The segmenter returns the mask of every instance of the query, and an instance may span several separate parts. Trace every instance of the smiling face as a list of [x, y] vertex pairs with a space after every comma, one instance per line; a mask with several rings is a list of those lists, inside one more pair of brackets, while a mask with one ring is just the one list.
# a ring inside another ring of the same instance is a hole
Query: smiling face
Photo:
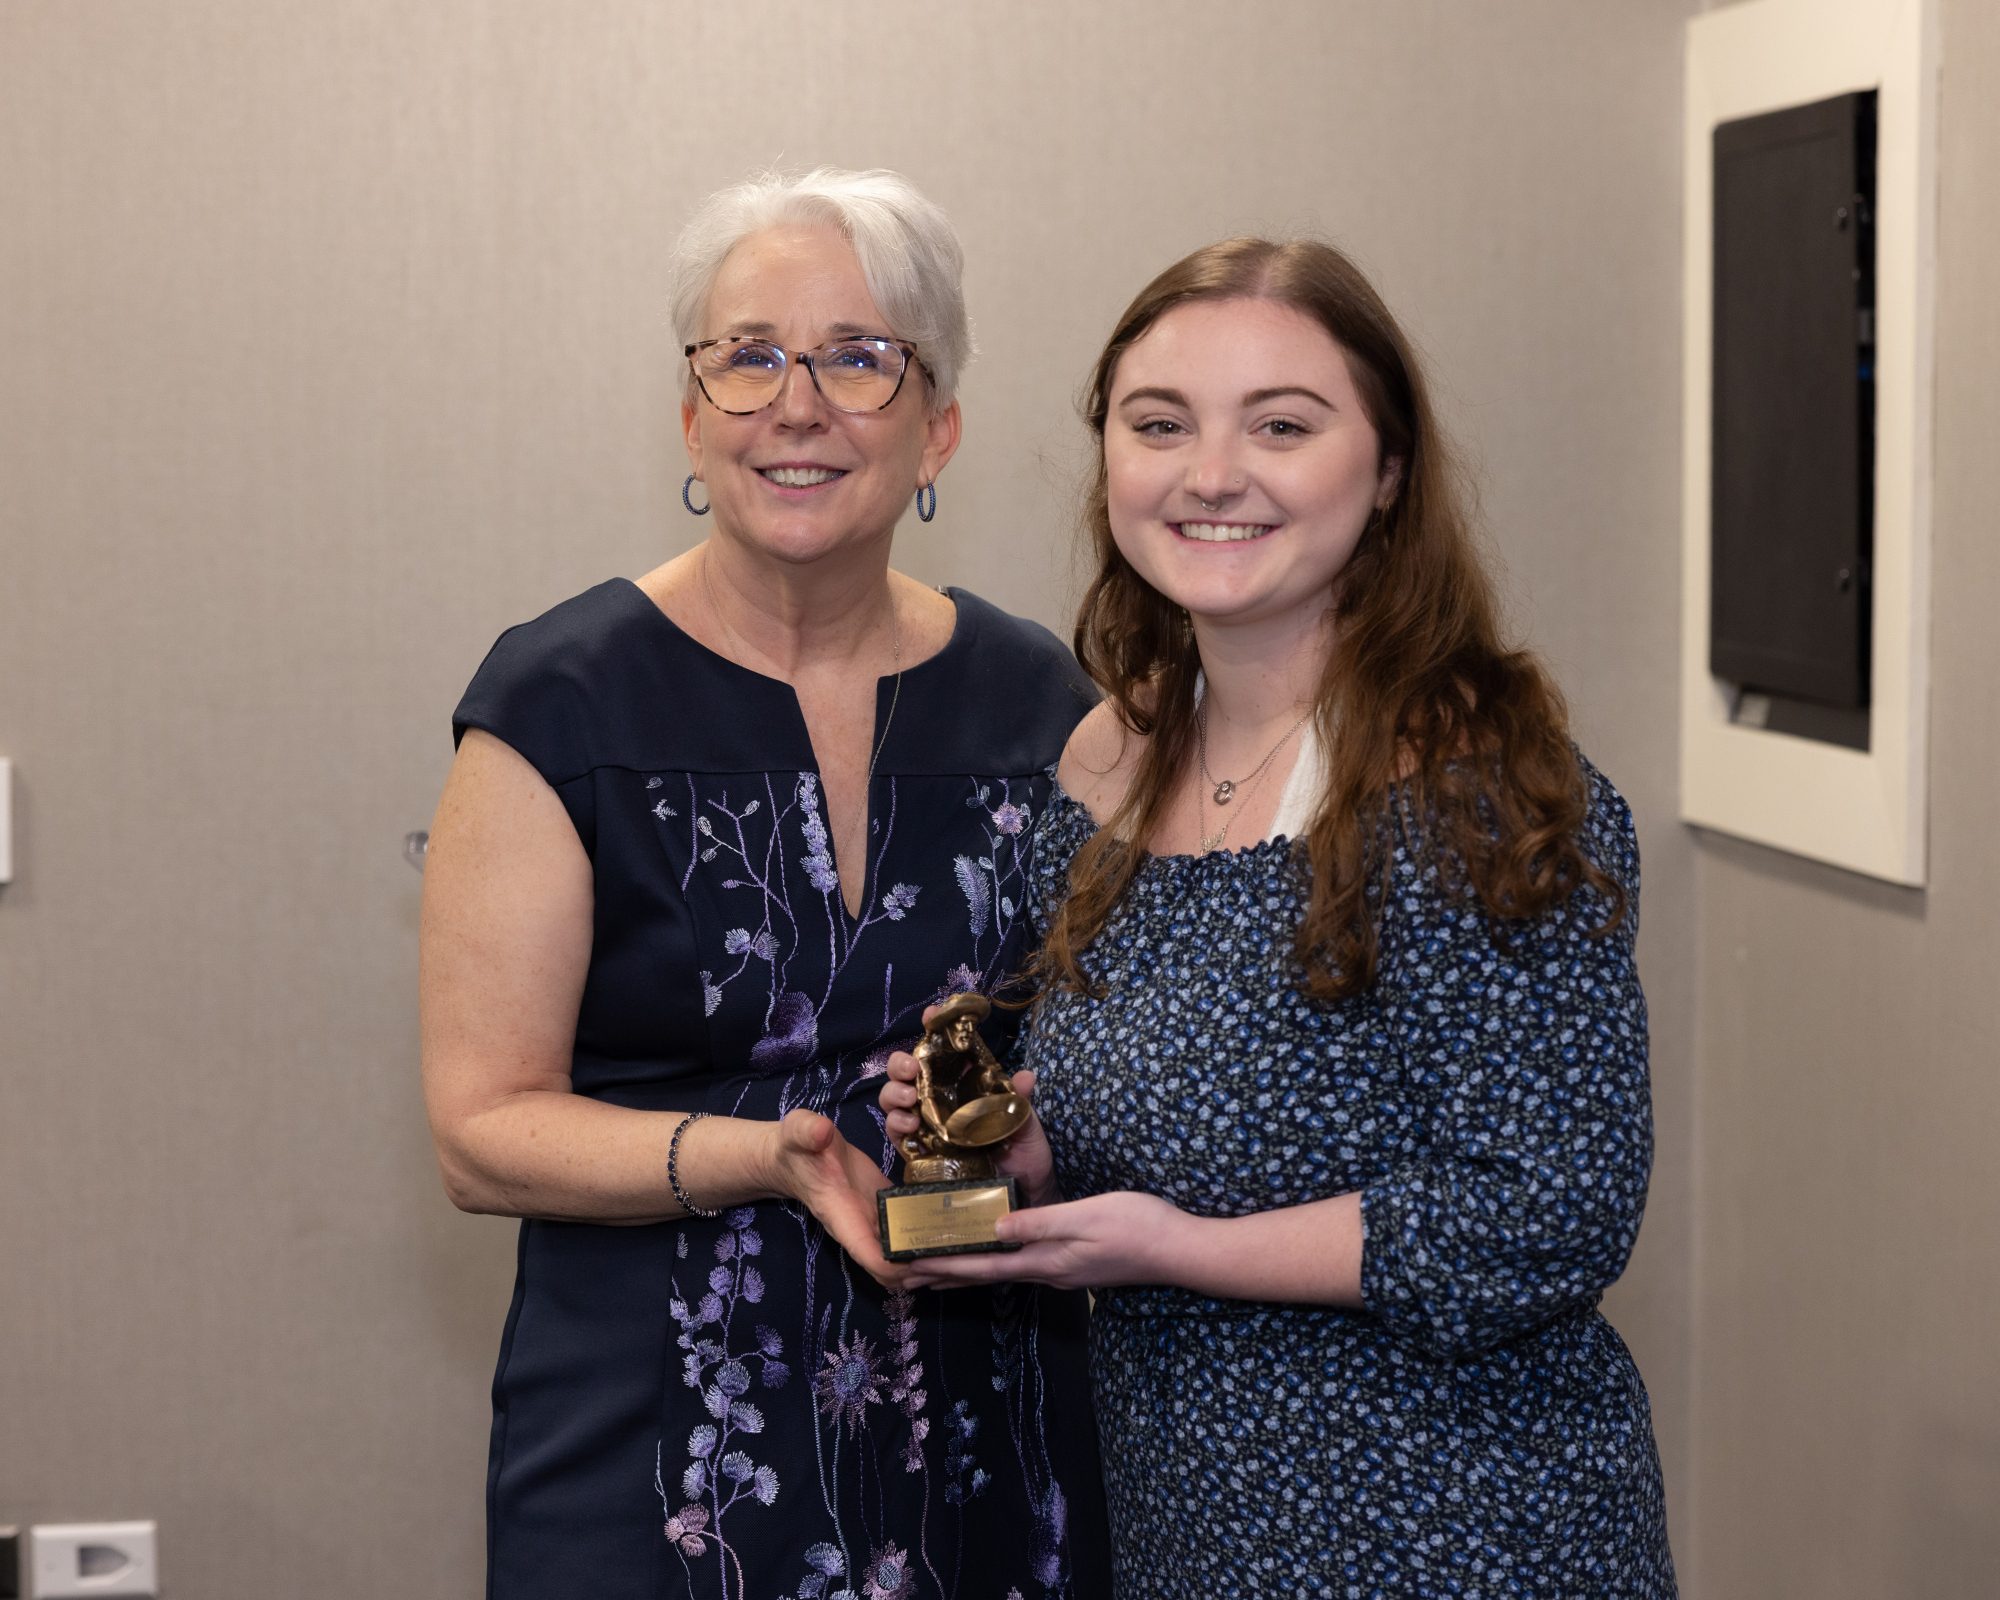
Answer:
[[[707, 488], [717, 531], [787, 563], [805, 563], [887, 539], [919, 485], [934, 481], [956, 447], [960, 430], [957, 404], [931, 414], [928, 382], [920, 371], [911, 370], [893, 402], [881, 411], [856, 414], [836, 410], [821, 396], [808, 372], [794, 360], [778, 396], [761, 411], [739, 417], [719, 411], [697, 391], [682, 407], [689, 461]], [[810, 350], [840, 337], [897, 335], [877, 308], [851, 246], [834, 228], [788, 225], [752, 233], [729, 252], [710, 292], [702, 337], [765, 338], [789, 351]]]
[[1316, 627], [1329, 608], [1334, 581], [1352, 556], [1372, 513], [1392, 500], [1400, 464], [1385, 460], [1340, 347], [1312, 317], [1280, 301], [1241, 298], [1190, 301], [1164, 313], [1124, 352], [1112, 377], [1104, 434], [1108, 519], [1118, 549], [1147, 583], [1200, 620], [1216, 624], [1259, 624], [1281, 631]]

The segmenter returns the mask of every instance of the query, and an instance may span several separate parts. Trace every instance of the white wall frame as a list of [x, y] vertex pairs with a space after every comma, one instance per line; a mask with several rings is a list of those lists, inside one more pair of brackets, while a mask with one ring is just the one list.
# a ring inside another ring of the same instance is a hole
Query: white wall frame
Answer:
[[[1926, 875], [1931, 523], [1939, 46], [1936, 0], [1746, 0], [1697, 17], [1688, 24], [1685, 135], [1685, 337], [1681, 813], [1683, 820], [1896, 883], [1921, 886]], [[1730, 723], [1729, 688], [1709, 673], [1710, 474], [1713, 128], [1720, 122], [1869, 89], [1878, 89], [1876, 430], [1870, 739], [1865, 753]]]

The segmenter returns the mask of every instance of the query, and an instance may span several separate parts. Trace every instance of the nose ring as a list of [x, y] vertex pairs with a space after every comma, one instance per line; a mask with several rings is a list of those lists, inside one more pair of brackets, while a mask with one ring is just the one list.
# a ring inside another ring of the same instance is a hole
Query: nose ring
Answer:
[[1220, 509], [1220, 502], [1212, 503], [1198, 497], [1198, 503], [1205, 511], [1214, 512]]

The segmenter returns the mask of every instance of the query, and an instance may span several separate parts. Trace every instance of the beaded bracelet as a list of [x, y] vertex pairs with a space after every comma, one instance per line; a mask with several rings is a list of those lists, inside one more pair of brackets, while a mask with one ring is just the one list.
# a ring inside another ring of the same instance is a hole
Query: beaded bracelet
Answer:
[[705, 1111], [695, 1111], [685, 1116], [675, 1129], [670, 1139], [667, 1160], [667, 1175], [671, 1193], [678, 1204], [690, 1215], [710, 1219], [720, 1216], [720, 1209], [705, 1208], [695, 1203], [683, 1188], [678, 1172], [678, 1152], [682, 1137], [692, 1124], [712, 1114]]

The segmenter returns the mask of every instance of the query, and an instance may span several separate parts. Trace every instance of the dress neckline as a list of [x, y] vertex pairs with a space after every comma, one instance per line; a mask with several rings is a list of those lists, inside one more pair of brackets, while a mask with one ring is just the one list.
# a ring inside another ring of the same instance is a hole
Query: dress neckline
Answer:
[[[1218, 861], [1234, 861], [1281, 855], [1290, 851], [1295, 841], [1288, 833], [1275, 832], [1265, 838], [1240, 847], [1203, 852], [1142, 852], [1142, 866], [1157, 863], [1172, 865]], [[1048, 768], [1051, 785], [1047, 805], [1067, 804], [1081, 817], [1089, 835], [1101, 831], [1104, 826], [1083, 801], [1068, 792], [1059, 779], [1055, 766]]]
[[[707, 645], [680, 625], [633, 579], [620, 576], [609, 581], [625, 590], [667, 629], [673, 638], [709, 661], [730, 671], [782, 691], [798, 703], [795, 688], [785, 680], [752, 668]], [[977, 625], [967, 595], [955, 588], [941, 585], [938, 589], [954, 606], [953, 629], [944, 644], [933, 654], [903, 667], [899, 672], [877, 676], [878, 691], [901, 677], [906, 680], [915, 674], [922, 673], [969, 647]]]
[[[870, 857], [867, 848], [877, 823], [877, 783], [895, 774], [881, 770], [881, 758], [898, 731], [897, 709], [904, 687], [915, 689], [925, 672], [970, 647], [973, 610], [955, 590], [942, 590], [954, 606], [953, 630], [942, 647], [925, 659], [875, 679], [877, 697], [869, 747], [875, 752], [864, 787], [860, 911], [848, 906], [845, 877], [834, 845], [834, 869], [842, 883], [833, 896], [850, 931], [861, 923], [876, 895], [879, 858]], [[823, 771], [796, 690], [788, 681], [750, 668], [703, 643], [676, 622], [635, 580], [615, 579], [646, 612], [657, 618], [675, 644], [697, 654], [712, 670], [720, 669], [747, 680], [788, 708], [802, 755], [801, 769], [824, 781]]]

